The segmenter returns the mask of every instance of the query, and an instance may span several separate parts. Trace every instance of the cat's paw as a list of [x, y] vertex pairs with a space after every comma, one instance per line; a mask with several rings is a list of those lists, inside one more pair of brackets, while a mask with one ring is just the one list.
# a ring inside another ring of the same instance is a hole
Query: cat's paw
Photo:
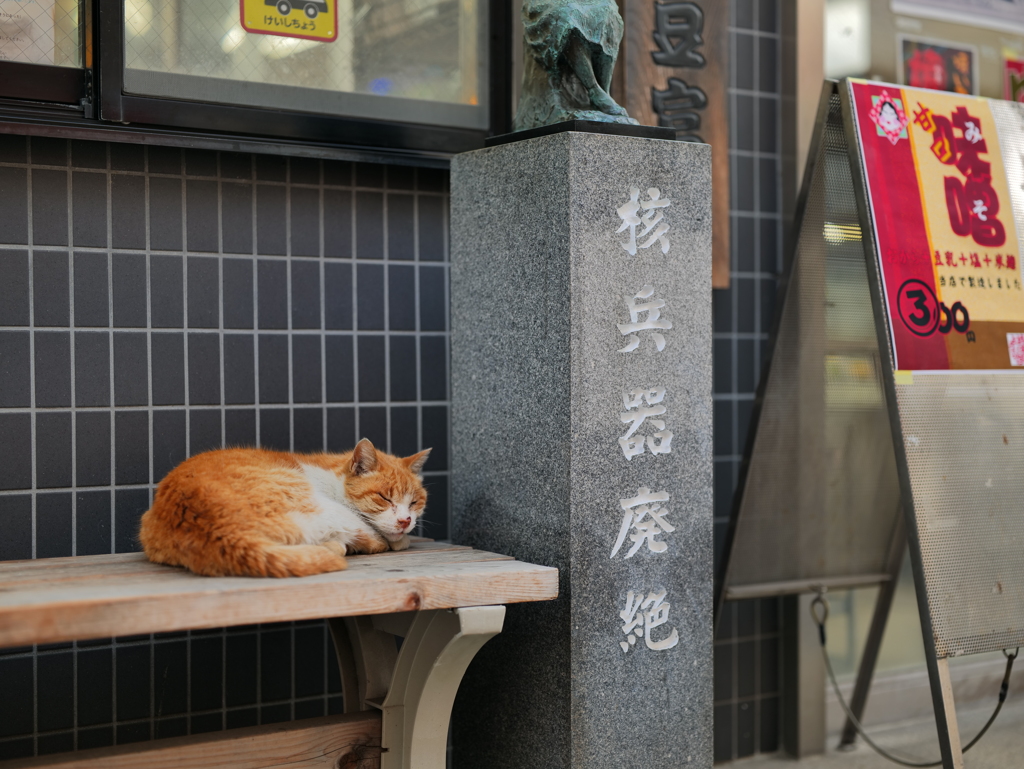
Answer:
[[337, 541], [329, 541], [322, 543], [322, 546], [330, 550], [336, 554], [343, 557], [347, 555], [348, 550], [345, 544]]
[[350, 553], [372, 554], [384, 552], [388, 550], [388, 544], [384, 537], [376, 533], [372, 534], [364, 532], [359, 532], [348, 542], [348, 548]]
[[408, 549], [410, 545], [410, 539], [408, 535], [403, 535], [399, 540], [389, 542], [390, 549], [393, 551], [399, 551]]

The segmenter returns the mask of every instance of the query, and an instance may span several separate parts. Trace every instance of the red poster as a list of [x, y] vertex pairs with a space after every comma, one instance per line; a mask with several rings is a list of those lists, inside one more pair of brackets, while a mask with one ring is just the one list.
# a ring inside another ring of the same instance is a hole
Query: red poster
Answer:
[[875, 237], [897, 369], [909, 371], [1024, 367], [1024, 296], [1013, 202], [1001, 153], [1000, 124], [985, 98], [860, 81], [850, 83]]

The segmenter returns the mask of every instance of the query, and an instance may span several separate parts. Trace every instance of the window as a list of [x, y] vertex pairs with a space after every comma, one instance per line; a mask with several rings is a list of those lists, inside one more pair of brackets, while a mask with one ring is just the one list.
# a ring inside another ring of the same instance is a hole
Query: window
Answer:
[[310, 151], [330, 154], [365, 148], [411, 153], [441, 163], [444, 155], [479, 148], [487, 134], [508, 131], [511, 5], [499, 0], [0, 0], [0, 108], [17, 107], [19, 119], [57, 123], [85, 119], [87, 126], [130, 125], [144, 129], [172, 129], [180, 138], [167, 141], [241, 141], [273, 152], [305, 144]]
[[476, 3], [463, 0], [181, 0], [175, 4], [153, 0], [125, 0], [125, 93], [190, 100], [479, 129], [487, 128], [484, 56], [486, 15]]
[[44, 101], [78, 103], [86, 94], [87, 80], [85, 72], [89, 50], [87, 15], [84, 0], [0, 0], [0, 96]]
[[0, 61], [5, 61], [65, 67], [83, 67], [83, 42], [81, 32], [82, 8], [78, 0], [0, 0]]

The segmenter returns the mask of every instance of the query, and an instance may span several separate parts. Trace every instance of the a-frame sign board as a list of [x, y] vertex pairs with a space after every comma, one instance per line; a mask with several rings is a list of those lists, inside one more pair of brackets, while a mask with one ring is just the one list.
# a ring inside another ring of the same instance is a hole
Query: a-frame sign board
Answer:
[[781, 309], [771, 364], [762, 380], [718, 582], [717, 601], [796, 592], [817, 587], [891, 583], [905, 531], [912, 560], [943, 763], [946, 769], [964, 766], [948, 669], [948, 658], [1024, 646], [1024, 283], [1018, 237], [1024, 238], [1024, 108], [1018, 104], [868, 81], [847, 80], [827, 87], [798, 212], [799, 235]]

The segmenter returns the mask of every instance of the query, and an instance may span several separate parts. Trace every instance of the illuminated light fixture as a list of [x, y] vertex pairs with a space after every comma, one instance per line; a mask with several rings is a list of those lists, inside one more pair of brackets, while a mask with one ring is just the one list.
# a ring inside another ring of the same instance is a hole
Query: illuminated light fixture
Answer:
[[246, 33], [240, 24], [235, 23], [221, 39], [220, 46], [224, 53], [231, 53], [241, 45], [245, 38]]
[[825, 222], [823, 228], [823, 235], [826, 241], [830, 243], [857, 242], [861, 241], [861, 230], [859, 226], [848, 224], [840, 224], [829, 222]]
[[125, 0], [125, 27], [127, 32], [133, 36], [143, 36], [151, 30], [153, 19], [153, 7], [149, 0]]

